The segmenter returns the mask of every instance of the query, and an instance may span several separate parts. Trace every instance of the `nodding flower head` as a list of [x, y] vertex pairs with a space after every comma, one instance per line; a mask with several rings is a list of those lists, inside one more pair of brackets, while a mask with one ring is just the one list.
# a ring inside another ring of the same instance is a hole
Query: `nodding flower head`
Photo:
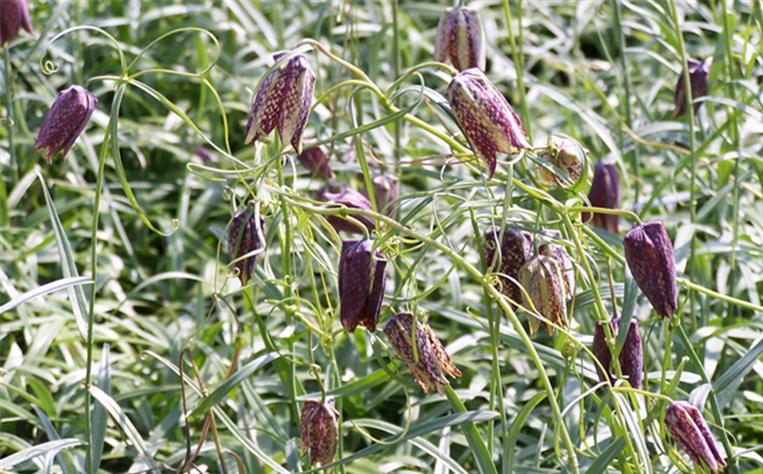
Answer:
[[346, 331], [353, 332], [358, 325], [364, 326], [373, 333], [378, 322], [383, 299], [386, 280], [386, 261], [379, 250], [372, 250], [373, 241], [357, 239], [344, 241], [342, 247], [338, 272], [338, 287], [340, 303], [340, 319]]
[[238, 271], [238, 277], [245, 286], [254, 273], [256, 263], [259, 252], [264, 246], [263, 221], [256, 209], [247, 207], [235, 214], [229, 227], [228, 238], [228, 247], [231, 260], [235, 261], [234, 266]]
[[397, 178], [392, 175], [379, 174], [372, 178], [372, 184], [374, 191], [374, 195], [378, 211], [386, 215], [390, 216], [395, 213], [397, 206], [391, 206], [389, 205], [399, 197], [399, 184]]
[[303, 455], [309, 453], [311, 464], [325, 465], [331, 463], [335, 455], [338, 443], [338, 421], [339, 415], [334, 406], [334, 400], [330, 399], [323, 403], [313, 400], [308, 400], [304, 402], [301, 419], [301, 450]]
[[677, 289], [675, 263], [675, 257], [670, 239], [662, 222], [655, 221], [644, 224], [639, 224], [627, 233], [623, 241], [626, 260], [629, 268], [634, 279], [651, 304], [656, 313], [665, 318], [671, 318], [677, 309]]
[[555, 327], [559, 326], [564, 328], [568, 327], [569, 323], [567, 318], [565, 285], [560, 266], [554, 258], [544, 255], [537, 255], [525, 264], [520, 271], [520, 280], [527, 294], [525, 298], [525, 306], [529, 309], [535, 308], [535, 312], [545, 319], [541, 319], [531, 313], [528, 318], [531, 334], [535, 334], [540, 326], [544, 327], [549, 334], [553, 334]]
[[[310, 111], [313, 95], [315, 76], [304, 54], [295, 54], [271, 71], [258, 90], [252, 105], [250, 118], [247, 124], [245, 144], [249, 144], [270, 133], [274, 128], [278, 130], [282, 143], [290, 143], [297, 153], [301, 153], [301, 138]], [[279, 53], [273, 56], [276, 61], [281, 60], [288, 53]]]
[[488, 177], [492, 177], [496, 167], [498, 152], [509, 154], [531, 147], [519, 118], [505, 97], [487, 78], [478, 68], [471, 68], [458, 73], [451, 81], [447, 90], [447, 98], [459, 125], [472, 147], [476, 155], [484, 161], [488, 169]]
[[[622, 375], [627, 378], [632, 388], [641, 388], [643, 376], [643, 351], [638, 323], [635, 319], [631, 319], [623, 346], [618, 357]], [[612, 358], [611, 352], [606, 341], [604, 327], [601, 322], [597, 322], [594, 330], [594, 334], [592, 351], [604, 370], [597, 366], [597, 370], [600, 380], [613, 379], [610, 369]], [[612, 336], [616, 338], [620, 329], [620, 319], [618, 318], [609, 323]]]
[[510, 299], [512, 307], [522, 303], [522, 293], [517, 283], [520, 270], [525, 263], [533, 257], [533, 242], [531, 234], [513, 227], [507, 227], [504, 231], [502, 239], [500, 239], [501, 227], [496, 227], [484, 232], [484, 258], [486, 266], [498, 274], [499, 290]]
[[33, 30], [30, 18], [29, 9], [27, 0], [0, 0], [0, 47], [13, 40], [18, 37], [21, 28], [32, 34]]
[[[620, 204], [621, 189], [616, 166], [599, 161], [595, 164], [593, 180], [588, 196], [591, 206], [610, 209], [619, 209]], [[583, 213], [581, 217], [584, 222], [589, 220], [595, 226], [602, 228], [611, 233], [616, 234], [619, 232], [619, 216], [599, 213], [594, 213], [592, 217], [590, 213]]]
[[538, 249], [538, 253], [544, 255], [551, 257], [556, 261], [561, 271], [564, 283], [565, 295], [567, 300], [571, 300], [575, 292], [575, 269], [572, 261], [562, 247], [549, 244], [543, 244]]
[[[332, 183], [319, 190], [316, 196], [318, 200], [329, 204], [333, 204], [353, 209], [359, 209], [368, 211], [372, 210], [370, 201], [361, 193], [345, 185], [336, 186]], [[354, 233], [362, 233], [362, 230], [357, 223], [342, 218], [335, 215], [326, 215], [325, 217], [328, 222], [337, 232], [342, 231]], [[369, 231], [373, 231], [375, 227], [375, 220], [368, 216], [356, 214], [350, 216]]]
[[448, 58], [459, 71], [471, 68], [485, 69], [485, 40], [482, 25], [477, 11], [467, 7], [457, 6], [445, 10], [440, 19], [436, 32], [434, 57], [436, 61], [445, 62]]
[[[690, 86], [692, 101], [707, 95], [709, 86], [708, 82], [709, 78], [709, 64], [693, 59], [688, 59]], [[674, 106], [673, 117], [679, 117], [687, 113], [686, 92], [684, 82], [683, 70], [678, 76], [674, 97]], [[702, 102], [695, 102], [693, 106], [695, 114], [702, 105]]]
[[542, 167], [541, 176], [544, 182], [549, 185], [555, 185], [564, 188], [575, 188], [586, 179], [588, 172], [588, 163], [586, 150], [575, 140], [565, 135], [550, 135], [548, 141], [548, 148], [539, 154], [539, 157], [555, 168], [554, 170]]
[[726, 463], [710, 430], [699, 409], [686, 401], [675, 401], [666, 409], [665, 424], [668, 430], [682, 448], [697, 466], [706, 468], [713, 473], [718, 473], [725, 467]]
[[[97, 102], [96, 97], [80, 86], [73, 85], [59, 93], [44, 120], [37, 134], [34, 149], [35, 151], [42, 150], [47, 162], [51, 163], [56, 154], [61, 152], [64, 159], [88, 123], [95, 109]], [[5, 3], [5, 0], [0, 0], [0, 3]]]
[[297, 157], [298, 161], [317, 178], [326, 180], [331, 179], [335, 176], [330, 164], [330, 158], [321, 147], [316, 146], [303, 150]]

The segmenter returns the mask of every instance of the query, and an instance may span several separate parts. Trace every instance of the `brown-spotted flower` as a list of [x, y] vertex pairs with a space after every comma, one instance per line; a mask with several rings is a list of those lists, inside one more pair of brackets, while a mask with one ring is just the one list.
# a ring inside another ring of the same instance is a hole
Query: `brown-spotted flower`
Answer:
[[29, 11], [29, 6], [27, 0], [0, 0], [0, 47], [13, 40], [18, 37], [21, 27], [31, 34], [33, 31]]
[[[370, 201], [361, 193], [345, 185], [336, 186], [332, 183], [322, 188], [317, 194], [317, 199], [326, 203], [333, 204], [353, 209], [359, 209], [371, 211], [372, 207]], [[325, 215], [326, 219], [329, 223], [337, 232], [342, 231], [357, 233], [362, 233], [362, 229], [357, 224], [353, 222], [334, 215]], [[370, 217], [363, 215], [352, 215], [351, 217], [362, 225], [370, 232], [375, 228], [375, 221]]]
[[697, 466], [706, 468], [713, 473], [718, 473], [727, 465], [710, 430], [699, 409], [686, 401], [675, 401], [667, 408], [665, 418], [665, 426], [681, 447]]
[[531, 234], [513, 227], [507, 227], [504, 231], [502, 239], [500, 237], [501, 228], [495, 227], [485, 232], [484, 239], [484, 257], [486, 266], [498, 274], [499, 290], [511, 300], [512, 307], [522, 302], [522, 293], [516, 282], [519, 280], [519, 273], [524, 264], [533, 257], [533, 244]]
[[318, 464], [322, 466], [332, 462], [336, 453], [338, 442], [338, 422], [339, 414], [335, 408], [333, 399], [329, 399], [324, 403], [314, 400], [305, 401], [303, 406], [301, 420], [301, 451], [303, 455], [309, 453], [311, 464]]
[[343, 241], [338, 272], [338, 287], [340, 303], [340, 320], [346, 331], [353, 332], [358, 325], [364, 326], [373, 333], [378, 322], [382, 304], [386, 279], [386, 261], [379, 250], [373, 250], [373, 241], [369, 240], [356, 239]]
[[[619, 355], [618, 359], [622, 374], [626, 377], [633, 388], [641, 388], [643, 376], [643, 350], [638, 323], [635, 319], [631, 319], [624, 343]], [[600, 380], [604, 381], [607, 377], [612, 380], [610, 368], [612, 360], [612, 355], [606, 340], [604, 328], [601, 322], [597, 322], [594, 331], [592, 351], [604, 370], [603, 372], [597, 364], [597, 370]], [[616, 338], [620, 329], [620, 319], [618, 318], [609, 323], [612, 336]]]
[[455, 6], [444, 11], [439, 21], [436, 33], [434, 57], [436, 61], [445, 62], [448, 58], [459, 71], [471, 68], [485, 69], [485, 38], [478, 12], [471, 8], [460, 6]]
[[656, 313], [663, 317], [672, 317], [677, 308], [677, 292], [675, 261], [672, 244], [662, 222], [657, 221], [638, 225], [628, 232], [623, 241], [626, 260], [634, 279], [651, 304]]
[[258, 255], [264, 247], [263, 221], [256, 209], [248, 207], [235, 214], [229, 227], [228, 236], [228, 246], [230, 258], [234, 262], [234, 266], [238, 271], [238, 277], [244, 286], [253, 275]]
[[566, 328], [569, 324], [567, 317], [565, 285], [560, 267], [554, 258], [544, 255], [537, 255], [525, 264], [520, 271], [520, 280], [527, 294], [525, 298], [525, 306], [529, 309], [534, 308], [537, 313], [545, 319], [541, 319], [531, 313], [528, 318], [531, 334], [535, 334], [540, 326], [544, 327], [549, 334], [553, 334], [555, 327], [558, 326]]
[[[59, 93], [44, 120], [37, 134], [34, 149], [35, 151], [42, 150], [47, 162], [51, 163], [56, 154], [61, 152], [64, 159], [88, 123], [95, 109], [97, 102], [96, 97], [81, 86], [73, 85]], [[1, 4], [6, 0], [0, 0]]]

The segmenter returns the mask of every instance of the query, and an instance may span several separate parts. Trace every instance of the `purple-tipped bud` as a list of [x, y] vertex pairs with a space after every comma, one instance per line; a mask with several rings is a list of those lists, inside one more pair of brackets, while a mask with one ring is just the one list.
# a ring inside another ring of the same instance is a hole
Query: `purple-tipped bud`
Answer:
[[231, 260], [234, 261], [234, 266], [238, 271], [238, 276], [242, 284], [245, 286], [254, 273], [257, 257], [264, 246], [263, 221], [256, 210], [251, 208], [245, 208], [234, 215], [228, 231], [228, 247]]
[[[442, 393], [444, 387], [448, 382], [445, 375], [456, 378], [461, 376], [461, 372], [453, 363], [439, 340], [428, 325], [424, 322], [416, 321], [415, 330], [413, 325], [414, 321], [413, 315], [409, 313], [399, 313], [390, 319], [384, 329], [388, 340], [409, 369], [425, 393], [432, 389]], [[413, 344], [415, 340], [415, 352]]]
[[493, 176], [496, 166], [496, 154], [500, 152], [508, 154], [516, 153], [520, 149], [531, 148], [521, 122], [509, 103], [499, 90], [487, 78], [479, 69], [473, 68], [461, 72], [452, 79], [447, 90], [448, 101], [465, 136], [469, 141], [476, 155], [486, 162], [489, 177]]
[[562, 135], [550, 135], [548, 141], [548, 149], [538, 155], [554, 167], [552, 169], [542, 168], [541, 175], [545, 184], [559, 186], [565, 188], [569, 188], [579, 182], [584, 175], [583, 171], [587, 169], [587, 154], [585, 149], [575, 140], [570, 137]]
[[[321, 189], [317, 195], [317, 199], [330, 204], [334, 204], [354, 209], [372, 210], [371, 204], [365, 196], [359, 192], [346, 186], [342, 186], [338, 189], [330, 185]], [[337, 232], [344, 231], [355, 233], [362, 233], [362, 229], [356, 224], [350, 221], [334, 215], [327, 215], [326, 219], [329, 223]], [[369, 232], [375, 228], [375, 222], [372, 218], [362, 215], [352, 215], [351, 217], [359, 222], [368, 229]]]
[[503, 237], [499, 246], [500, 228], [496, 227], [487, 231], [484, 236], [484, 257], [486, 266], [498, 274], [499, 286], [500, 291], [512, 301], [512, 308], [522, 302], [522, 291], [516, 283], [519, 279], [519, 272], [526, 262], [532, 258], [533, 252], [532, 236], [527, 232], [510, 227], [505, 229]]
[[[709, 65], [703, 62], [692, 59], [688, 59], [690, 87], [693, 102], [697, 99], [706, 95], [708, 91]], [[685, 91], [683, 71], [679, 75], [676, 86], [674, 98], [674, 106], [673, 117], [679, 117], [687, 113], [687, 99]], [[694, 102], [694, 108], [695, 114], [703, 104], [700, 102]]]
[[531, 334], [535, 334], [540, 326], [544, 327], [549, 334], [553, 334], [555, 326], [568, 327], [564, 280], [559, 265], [554, 258], [543, 255], [538, 255], [526, 263], [520, 271], [520, 281], [530, 299], [525, 298], [525, 306], [529, 309], [535, 308], [535, 312], [544, 318], [543, 320], [531, 314], [528, 317]]
[[13, 40], [18, 37], [21, 27], [29, 33], [33, 33], [27, 0], [0, 0], [0, 47]]
[[485, 39], [479, 15], [476, 10], [467, 7], [457, 6], [448, 9], [443, 13], [438, 24], [435, 41], [435, 51], [434, 55], [436, 61], [444, 62], [449, 58], [455, 67], [460, 71], [471, 68], [485, 69]]
[[330, 158], [321, 147], [317, 146], [302, 151], [297, 157], [298, 161], [317, 178], [326, 180], [333, 179], [335, 175], [330, 166]]
[[394, 214], [397, 206], [391, 206], [389, 205], [399, 197], [398, 179], [391, 175], [377, 175], [372, 179], [372, 183], [374, 191], [374, 195], [379, 212], [389, 216]]
[[301, 419], [301, 450], [303, 455], [310, 453], [311, 464], [327, 465], [333, 461], [338, 443], [338, 422], [339, 414], [335, 408], [333, 399], [328, 399], [323, 405], [319, 401], [309, 400], [304, 402]]
[[[46, 161], [50, 164], [57, 153], [61, 151], [64, 159], [86, 126], [95, 109], [97, 102], [96, 97], [80, 86], [73, 85], [59, 93], [44, 120], [36, 136], [34, 151], [42, 150], [45, 156]], [[1, 4], [6, 0], [0, 0]]]
[[[277, 67], [267, 76], [262, 85], [258, 90], [252, 105], [251, 114], [247, 124], [245, 144], [249, 144], [270, 133], [274, 128], [278, 129], [282, 143], [290, 143], [297, 153], [301, 153], [301, 137], [310, 111], [313, 95], [315, 76], [304, 54], [296, 54]], [[276, 61], [284, 57], [287, 53], [279, 53], [273, 56]]]
[[655, 311], [662, 317], [672, 317], [677, 308], [677, 290], [675, 264], [675, 259], [671, 242], [662, 222], [652, 222], [638, 225], [627, 233], [623, 242], [626, 260], [634, 279], [651, 304]]
[[[633, 388], [641, 388], [643, 375], [643, 352], [638, 323], [635, 319], [632, 319], [622, 348], [618, 358], [622, 374], [626, 377]], [[592, 351], [604, 370], [597, 365], [597, 370], [600, 380], [604, 381], [608, 376], [611, 381], [614, 378], [610, 369], [612, 357], [605, 336], [604, 328], [601, 322], [597, 322], [594, 331]], [[610, 328], [613, 337], [617, 338], [620, 326], [620, 319], [618, 318], [610, 323]]]
[[[621, 189], [617, 171], [615, 166], [611, 164], [606, 164], [600, 161], [595, 164], [593, 180], [588, 196], [591, 206], [612, 209], [619, 209], [620, 205], [620, 201]], [[619, 233], [619, 216], [613, 215], [594, 213], [592, 219], [590, 213], [583, 213], [581, 217], [585, 223], [590, 219], [592, 224], [614, 234]]]
[[725, 467], [726, 463], [710, 430], [700, 411], [693, 405], [684, 401], [675, 401], [666, 409], [665, 424], [668, 430], [682, 448], [697, 466], [706, 468], [713, 473], [718, 473]]
[[563, 279], [566, 299], [572, 299], [575, 292], [575, 270], [573, 262], [568, 256], [562, 247], [548, 244], [544, 244], [539, 247], [538, 252], [541, 255], [545, 255], [553, 258], [556, 262], [561, 270]]
[[353, 332], [358, 325], [364, 326], [373, 333], [378, 322], [383, 299], [386, 280], [386, 261], [379, 250], [372, 251], [372, 240], [343, 240], [338, 272], [338, 288], [340, 303], [340, 320], [346, 331]]

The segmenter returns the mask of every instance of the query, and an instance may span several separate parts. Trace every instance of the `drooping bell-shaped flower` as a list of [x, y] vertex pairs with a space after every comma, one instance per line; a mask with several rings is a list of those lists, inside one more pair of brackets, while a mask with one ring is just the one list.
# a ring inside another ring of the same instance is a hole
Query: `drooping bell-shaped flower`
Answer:
[[[73, 85], [59, 93], [45, 118], [37, 134], [34, 149], [35, 151], [42, 150], [47, 162], [51, 163], [58, 152], [62, 152], [64, 159], [88, 123], [98, 102], [95, 96], [80, 86]], [[6, 0], [0, 0], [1, 4]]]
[[710, 430], [699, 409], [686, 401], [675, 401], [667, 408], [665, 418], [665, 426], [681, 447], [698, 467], [707, 469], [713, 473], [718, 473], [727, 465]]
[[444, 386], [449, 383], [445, 375], [455, 378], [460, 377], [461, 371], [455, 366], [437, 337], [426, 322], [417, 321], [414, 328], [414, 316], [409, 313], [399, 313], [390, 319], [384, 329], [385, 335], [392, 346], [411, 372], [425, 393], [432, 389], [442, 393]]
[[335, 175], [330, 165], [330, 158], [321, 147], [316, 146], [303, 150], [297, 157], [298, 161], [317, 178], [326, 180], [333, 179]]
[[[708, 91], [709, 69], [709, 64], [693, 59], [687, 59], [689, 70], [690, 88], [693, 101], [706, 95]], [[674, 97], [674, 106], [673, 117], [679, 117], [687, 113], [687, 101], [683, 71], [678, 76]], [[695, 102], [693, 106], [695, 114], [702, 105], [702, 102]]]
[[[616, 167], [612, 164], [608, 164], [600, 161], [595, 164], [593, 180], [588, 196], [591, 206], [596, 207], [612, 209], [619, 209], [620, 205], [621, 188]], [[594, 225], [614, 234], [619, 233], [619, 216], [599, 213], [593, 213], [593, 217], [588, 213], [583, 213], [581, 217], [584, 222], [589, 221]]]
[[498, 274], [499, 290], [512, 301], [512, 307], [522, 302], [522, 292], [517, 284], [520, 270], [528, 260], [532, 259], [533, 251], [532, 235], [527, 232], [508, 226], [504, 231], [503, 238], [500, 240], [500, 226], [487, 230], [484, 236], [484, 257], [487, 268], [492, 268], [494, 272]]
[[[550, 135], [548, 141], [548, 145], [547, 149], [540, 153], [539, 157], [543, 160], [547, 161], [553, 168], [542, 168], [541, 175], [545, 184], [559, 186], [565, 188], [570, 188], [580, 181], [582, 176], [587, 176], [588, 167], [586, 150], [575, 140], [565, 135]], [[586, 171], [585, 175], [582, 171]]]
[[568, 327], [564, 278], [559, 265], [554, 258], [544, 255], [537, 255], [525, 264], [520, 271], [520, 280], [529, 298], [525, 297], [525, 306], [529, 309], [535, 308], [536, 312], [545, 319], [543, 320], [531, 314], [528, 317], [531, 334], [535, 334], [540, 326], [544, 327], [549, 334], [553, 334], [555, 326]]
[[[618, 358], [622, 374], [626, 377], [633, 388], [641, 388], [643, 376], [643, 351], [638, 323], [635, 319], [631, 319], [624, 343]], [[612, 358], [611, 352], [607, 344], [603, 325], [597, 321], [594, 331], [592, 351], [603, 368], [604, 372], [596, 365], [600, 381], [604, 381], [608, 376], [612, 381], [613, 376], [610, 369]], [[620, 327], [620, 319], [618, 318], [610, 323], [610, 328], [613, 337], [617, 338]]]
[[566, 299], [572, 299], [575, 292], [575, 269], [572, 261], [562, 247], [549, 244], [543, 244], [538, 249], [539, 254], [551, 257], [556, 261], [562, 274], [564, 285]]
[[228, 231], [228, 244], [229, 254], [234, 266], [238, 272], [238, 277], [243, 285], [247, 283], [254, 273], [257, 258], [264, 246], [263, 221], [256, 209], [247, 207], [234, 215]]
[[[337, 188], [335, 185], [331, 184], [321, 189], [317, 195], [317, 199], [330, 204], [334, 204], [354, 209], [360, 209], [370, 211], [372, 210], [370, 201], [361, 193], [347, 186], [341, 186]], [[337, 232], [342, 231], [357, 233], [362, 233], [362, 229], [355, 223], [344, 219], [335, 215], [326, 215], [325, 218], [329, 223]], [[375, 227], [375, 221], [370, 217], [363, 215], [352, 215], [351, 217], [367, 228], [370, 233]]]
[[448, 58], [459, 71], [471, 68], [485, 69], [485, 38], [478, 12], [470, 7], [456, 6], [445, 10], [441, 17], [436, 32], [434, 57], [436, 61], [445, 62]]
[[651, 304], [657, 314], [663, 317], [672, 317], [677, 308], [677, 286], [676, 281], [675, 258], [671, 242], [662, 222], [655, 221], [636, 226], [626, 234], [623, 243], [627, 263], [634, 279]]
[[386, 280], [386, 261], [379, 250], [373, 250], [373, 241], [357, 239], [343, 241], [338, 272], [338, 288], [340, 303], [340, 321], [347, 332], [353, 332], [358, 325], [364, 326], [373, 333], [378, 322], [383, 299]]
[[531, 147], [519, 118], [507, 100], [494, 84], [476, 67], [461, 72], [452, 79], [447, 90], [447, 98], [459, 125], [472, 147], [476, 155], [486, 163], [488, 170], [488, 177], [492, 177], [495, 171], [498, 152], [509, 154]]
[[338, 422], [339, 414], [335, 408], [333, 399], [329, 399], [324, 403], [314, 400], [308, 400], [304, 402], [301, 419], [301, 451], [303, 455], [309, 453], [311, 464], [327, 465], [332, 462], [336, 453], [338, 442]]
[[374, 195], [376, 202], [377, 208], [379, 212], [389, 216], [393, 215], [397, 206], [391, 206], [389, 205], [399, 197], [399, 187], [397, 178], [392, 175], [380, 174], [372, 177], [372, 184], [374, 191]]
[[[301, 153], [301, 138], [310, 111], [313, 95], [315, 76], [304, 54], [295, 54], [271, 71], [258, 90], [252, 105], [251, 114], [247, 124], [245, 144], [249, 144], [270, 133], [275, 127], [278, 131], [282, 143], [290, 143], [297, 153]], [[275, 62], [281, 60], [288, 53], [279, 53], [274, 55]]]
[[18, 37], [21, 27], [31, 34], [33, 31], [29, 11], [29, 6], [27, 0], [0, 0], [0, 47], [13, 40]]

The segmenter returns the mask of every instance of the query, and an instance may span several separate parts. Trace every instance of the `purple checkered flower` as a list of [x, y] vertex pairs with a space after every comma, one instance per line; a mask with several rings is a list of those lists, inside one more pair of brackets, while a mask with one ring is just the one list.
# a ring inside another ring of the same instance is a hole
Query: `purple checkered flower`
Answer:
[[436, 61], [445, 62], [448, 58], [459, 71], [471, 68], [485, 69], [485, 38], [478, 12], [472, 8], [457, 6], [445, 10], [440, 19], [436, 32], [434, 57]]
[[[618, 358], [622, 374], [626, 377], [633, 388], [641, 388], [643, 376], [643, 351], [638, 323], [634, 318], [629, 323], [628, 332]], [[604, 370], [603, 372], [597, 365], [597, 370], [600, 380], [612, 379], [610, 368], [612, 359], [611, 352], [606, 342], [604, 328], [601, 322], [597, 322], [594, 331], [592, 351]], [[620, 327], [620, 318], [610, 322], [610, 327], [613, 337], [617, 337]]]
[[665, 424], [668, 430], [682, 448], [697, 466], [706, 468], [713, 473], [718, 473], [725, 467], [726, 463], [708, 426], [699, 409], [686, 401], [675, 401], [666, 409]]
[[242, 284], [245, 286], [254, 273], [257, 257], [264, 246], [263, 221], [254, 208], [246, 208], [235, 214], [229, 227], [228, 238], [228, 246], [230, 258], [234, 261], [234, 266], [238, 271], [238, 276]]
[[662, 222], [655, 222], [637, 225], [626, 234], [623, 243], [626, 260], [634, 279], [649, 301], [656, 312], [663, 317], [672, 317], [677, 308], [677, 286], [676, 281], [675, 258], [671, 242]]
[[[588, 196], [591, 206], [612, 209], [619, 209], [620, 204], [621, 189], [616, 166], [599, 161], [595, 164], [593, 180]], [[584, 222], [590, 221], [592, 225], [602, 228], [611, 233], [616, 234], [619, 232], [619, 216], [599, 213], [583, 213], [581, 217]]]
[[17, 38], [22, 28], [31, 34], [33, 30], [30, 18], [28, 0], [0, 0], [0, 47], [1, 47]]
[[[330, 204], [334, 204], [353, 209], [372, 210], [370, 201], [361, 193], [345, 185], [341, 185], [337, 189], [336, 185], [330, 184], [320, 190], [317, 194], [317, 199]], [[354, 233], [362, 233], [362, 229], [357, 224], [353, 222], [334, 215], [325, 215], [326, 219], [329, 223], [337, 232], [344, 231]], [[360, 223], [370, 232], [375, 229], [375, 221], [370, 217], [363, 215], [351, 215], [352, 218]]]
[[[80, 86], [74, 85], [59, 93], [44, 120], [36, 136], [34, 151], [42, 150], [45, 156], [46, 161], [50, 164], [58, 152], [62, 152], [64, 159], [88, 123], [98, 102], [95, 96]], [[0, 0], [1, 4], [6, 0]]]
[[[693, 59], [688, 59], [690, 86], [692, 101], [704, 96], [707, 94], [709, 86], [708, 82], [709, 78], [709, 64]], [[684, 82], [684, 75], [682, 70], [677, 80], [674, 97], [674, 106], [673, 117], [679, 117], [686, 114], [687, 110], [687, 105]], [[693, 106], [696, 114], [703, 102], [695, 102]]]
[[303, 455], [310, 453], [310, 464], [318, 464], [322, 466], [331, 463], [336, 453], [338, 442], [338, 422], [339, 414], [335, 408], [333, 399], [329, 399], [324, 403], [314, 400], [308, 400], [304, 402], [301, 419], [301, 451]]
[[343, 241], [338, 272], [338, 287], [340, 303], [340, 321], [347, 332], [353, 332], [358, 325], [364, 326], [373, 333], [378, 322], [383, 299], [386, 280], [386, 261], [379, 250], [372, 250], [373, 241], [357, 239]]

